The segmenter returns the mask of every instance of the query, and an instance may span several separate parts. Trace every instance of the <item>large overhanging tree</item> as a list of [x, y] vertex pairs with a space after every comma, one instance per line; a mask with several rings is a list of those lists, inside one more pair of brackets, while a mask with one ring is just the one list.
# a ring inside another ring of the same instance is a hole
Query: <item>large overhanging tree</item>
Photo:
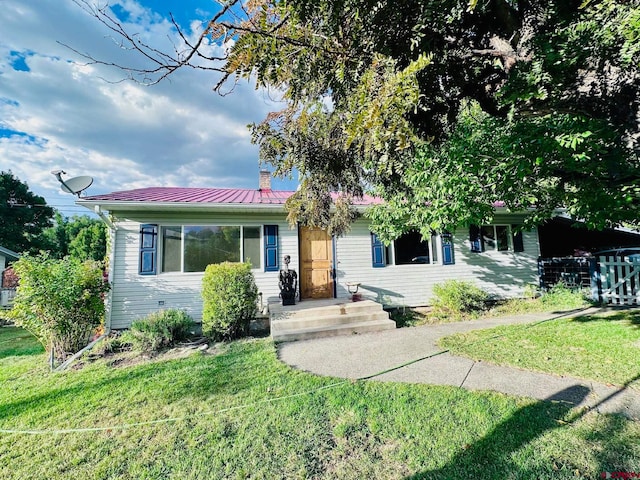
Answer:
[[[151, 62], [150, 68], [130, 69], [131, 79], [153, 83], [184, 67], [216, 70], [223, 74], [215, 89], [223, 94], [237, 81], [249, 79], [283, 97], [283, 107], [253, 127], [253, 139], [260, 147], [261, 160], [272, 164], [284, 176], [297, 169], [301, 177], [301, 189], [287, 202], [291, 220], [328, 227], [335, 233], [343, 233], [354, 216], [350, 201], [370, 189], [387, 201], [371, 212], [374, 228], [387, 240], [409, 229], [440, 230], [489, 221], [498, 200], [511, 210], [529, 209], [532, 223], [550, 217], [558, 207], [594, 227], [639, 223], [640, 189], [640, 3], [632, 0], [415, 0], [375, 1], [275, 0], [227, 1], [194, 42], [178, 29], [182, 44], [172, 55], [161, 53], [124, 30], [108, 9], [94, 9], [82, 0], [77, 1]], [[330, 191], [341, 192], [336, 209], [331, 209]], [[224, 55], [212, 55], [212, 45], [225, 45]]]

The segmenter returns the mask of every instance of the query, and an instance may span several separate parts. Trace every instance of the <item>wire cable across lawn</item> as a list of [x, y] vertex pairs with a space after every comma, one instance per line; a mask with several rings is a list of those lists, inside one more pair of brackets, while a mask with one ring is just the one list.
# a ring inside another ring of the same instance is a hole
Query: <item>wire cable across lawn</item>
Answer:
[[[448, 348], [435, 353], [416, 359], [401, 364], [370, 375], [359, 377], [353, 380], [345, 380], [307, 391], [263, 400], [246, 404], [215, 410], [177, 417], [171, 417], [141, 422], [129, 423], [112, 426], [59, 429], [0, 429], [0, 433], [9, 434], [43, 435], [48, 434], [63, 434], [97, 432], [108, 432], [114, 430], [123, 430], [141, 426], [152, 425], [182, 421], [192, 418], [214, 415], [236, 410], [246, 409], [260, 405], [314, 394], [321, 391], [335, 388], [347, 384], [369, 380], [386, 374], [449, 352]], [[572, 311], [551, 318], [521, 326], [525, 328], [531, 328], [551, 320], [557, 319], [578, 312]], [[506, 336], [505, 334], [489, 337], [491, 339]], [[485, 342], [489, 339], [483, 339], [469, 344]]]

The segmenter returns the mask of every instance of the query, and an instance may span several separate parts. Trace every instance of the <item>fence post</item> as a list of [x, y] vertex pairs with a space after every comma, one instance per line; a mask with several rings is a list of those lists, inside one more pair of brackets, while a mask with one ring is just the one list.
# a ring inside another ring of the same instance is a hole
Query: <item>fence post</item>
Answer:
[[598, 264], [598, 259], [594, 257], [588, 259], [589, 264], [589, 268], [591, 291], [591, 296], [593, 300], [597, 302], [601, 301], [601, 287], [600, 270]]
[[544, 272], [543, 261], [542, 257], [538, 257], [538, 269], [539, 283], [540, 291], [544, 291], [545, 290], [545, 286], [543, 276], [544, 278]]

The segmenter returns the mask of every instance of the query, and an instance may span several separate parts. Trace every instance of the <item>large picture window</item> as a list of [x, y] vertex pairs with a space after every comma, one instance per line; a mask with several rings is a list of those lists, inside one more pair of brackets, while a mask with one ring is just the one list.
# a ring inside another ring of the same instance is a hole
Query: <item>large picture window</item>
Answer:
[[166, 226], [161, 228], [162, 256], [162, 272], [203, 272], [209, 264], [216, 264], [224, 262], [236, 262], [245, 261], [251, 263], [253, 269], [261, 268], [261, 226], [190, 226]]
[[234, 226], [184, 226], [183, 246], [184, 250], [184, 272], [203, 272], [208, 264], [218, 264], [226, 261], [231, 262], [240, 262], [240, 227]]

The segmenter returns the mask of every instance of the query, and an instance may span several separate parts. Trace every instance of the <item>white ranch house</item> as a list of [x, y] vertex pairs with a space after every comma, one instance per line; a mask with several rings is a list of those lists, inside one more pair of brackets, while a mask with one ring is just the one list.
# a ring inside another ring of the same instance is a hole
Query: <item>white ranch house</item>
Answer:
[[9, 267], [9, 263], [19, 259], [20, 254], [4, 247], [0, 246], [0, 309], [6, 308], [10, 308], [15, 294], [15, 288], [5, 288], [7, 287], [4, 283], [4, 272]]
[[[77, 203], [91, 209], [105, 218], [108, 212], [112, 220], [109, 276], [112, 286], [108, 308], [107, 328], [126, 329], [133, 320], [162, 308], [183, 308], [199, 322], [202, 316], [201, 282], [205, 266], [210, 263], [245, 260], [251, 262], [263, 305], [279, 301], [278, 278], [285, 254], [291, 257], [290, 267], [298, 272], [300, 300], [324, 298], [350, 299], [347, 283], [359, 283], [361, 296], [388, 306], [417, 306], [430, 304], [433, 285], [449, 279], [468, 280], [498, 297], [519, 297], [527, 285], [538, 281], [537, 262], [540, 252], [537, 230], [517, 232], [515, 226], [522, 223], [523, 215], [509, 213], [501, 206], [496, 207], [495, 224], [457, 230], [451, 234], [434, 234], [429, 241], [423, 242], [418, 234], [405, 234], [386, 247], [370, 232], [366, 218], [357, 219], [348, 235], [332, 239], [324, 231], [305, 228], [291, 228], [286, 219], [284, 203], [293, 192], [271, 190], [268, 179], [263, 176], [260, 189], [174, 188], [170, 187], [146, 188], [81, 198]], [[366, 197], [356, 206], [363, 211], [378, 199]]]
[[2, 277], [2, 275], [7, 267], [9, 262], [19, 259], [20, 254], [6, 248], [0, 246], [0, 282]]

